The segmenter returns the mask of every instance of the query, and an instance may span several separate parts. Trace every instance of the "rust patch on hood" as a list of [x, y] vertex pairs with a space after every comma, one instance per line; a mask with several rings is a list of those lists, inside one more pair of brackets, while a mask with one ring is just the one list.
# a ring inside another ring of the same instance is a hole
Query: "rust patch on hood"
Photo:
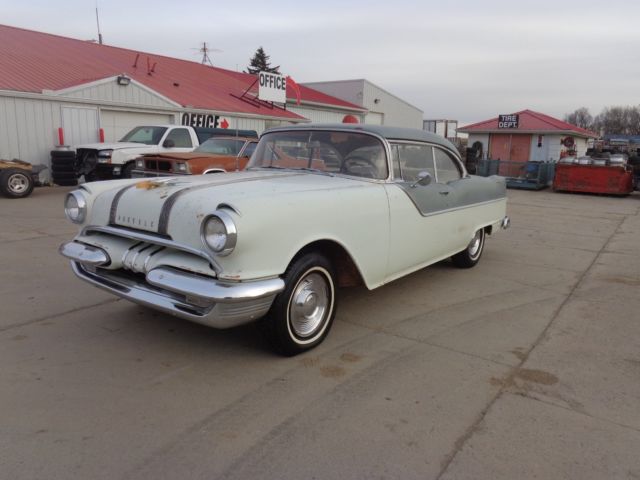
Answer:
[[166, 182], [160, 182], [156, 181], [146, 180], [135, 184], [136, 189], [140, 189], [149, 190], [161, 187], [162, 186], [166, 185]]

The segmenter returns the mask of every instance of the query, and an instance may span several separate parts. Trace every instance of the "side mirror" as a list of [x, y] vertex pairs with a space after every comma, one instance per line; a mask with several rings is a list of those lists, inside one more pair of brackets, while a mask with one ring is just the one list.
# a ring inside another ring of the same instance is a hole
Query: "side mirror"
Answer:
[[171, 148], [175, 147], [175, 142], [171, 139], [166, 139], [163, 143], [163, 147], [166, 148]]
[[432, 178], [431, 174], [427, 171], [422, 171], [418, 173], [418, 178], [411, 186], [411, 188], [415, 188], [419, 185], [421, 186], [425, 186], [430, 184], [432, 180]]

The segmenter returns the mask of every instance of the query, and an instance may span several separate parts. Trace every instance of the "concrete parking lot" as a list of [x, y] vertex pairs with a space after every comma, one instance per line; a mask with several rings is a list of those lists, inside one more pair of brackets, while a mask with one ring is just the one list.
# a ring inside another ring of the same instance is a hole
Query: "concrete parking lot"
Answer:
[[0, 200], [0, 308], [0, 477], [10, 479], [415, 479], [583, 479], [640, 478], [640, 194], [623, 198], [509, 190], [511, 229], [489, 239], [481, 263], [472, 270], [458, 270], [445, 261], [372, 292], [360, 288], [343, 291], [334, 329], [324, 344], [312, 352], [293, 358], [274, 357], [254, 326], [221, 332], [172, 318], [117, 299], [75, 279], [66, 261], [57, 254], [57, 246], [76, 231], [64, 218], [61, 206], [66, 188], [39, 188], [26, 200]]

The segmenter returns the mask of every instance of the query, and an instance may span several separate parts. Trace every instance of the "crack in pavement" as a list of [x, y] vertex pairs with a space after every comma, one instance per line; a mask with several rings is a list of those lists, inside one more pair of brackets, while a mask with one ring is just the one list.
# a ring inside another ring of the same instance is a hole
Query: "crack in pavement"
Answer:
[[453, 450], [447, 455], [441, 465], [441, 469], [435, 479], [438, 480], [443, 476], [457, 455], [462, 449], [466, 443], [474, 434], [489, 412], [492, 407], [506, 391], [507, 386], [513, 382], [519, 371], [529, 358], [531, 353], [542, 341], [564, 308], [585, 279], [587, 275], [596, 263], [605, 249], [618, 232], [628, 215], [625, 215], [620, 221], [605, 243], [589, 265], [583, 272], [565, 299], [558, 307], [545, 327], [526, 352], [523, 352], [521, 360], [516, 366], [514, 366], [504, 380], [504, 384], [499, 389], [494, 396], [480, 413], [473, 424], [455, 441]]
[[97, 307], [116, 302], [120, 300], [119, 298], [115, 298], [111, 299], [108, 299], [98, 303], [86, 306], [84, 306], [47, 316], [34, 319], [23, 322], [0, 327], [0, 333], [14, 329], [35, 324], [44, 321], [53, 319], [64, 316], [68, 314], [75, 313], [80, 311], [87, 310], [92, 308]]

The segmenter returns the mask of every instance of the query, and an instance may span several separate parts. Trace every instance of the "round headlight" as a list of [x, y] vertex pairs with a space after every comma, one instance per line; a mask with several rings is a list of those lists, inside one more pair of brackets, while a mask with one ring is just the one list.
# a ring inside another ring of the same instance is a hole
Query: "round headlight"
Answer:
[[232, 218], [227, 212], [222, 211], [218, 211], [214, 214], [209, 216], [203, 221], [201, 230], [203, 243], [209, 248], [217, 254], [222, 256], [230, 254], [235, 247], [237, 239], [237, 233], [235, 225]]
[[67, 194], [64, 206], [65, 214], [69, 220], [75, 223], [82, 223], [86, 217], [87, 205], [84, 195], [78, 189]]

